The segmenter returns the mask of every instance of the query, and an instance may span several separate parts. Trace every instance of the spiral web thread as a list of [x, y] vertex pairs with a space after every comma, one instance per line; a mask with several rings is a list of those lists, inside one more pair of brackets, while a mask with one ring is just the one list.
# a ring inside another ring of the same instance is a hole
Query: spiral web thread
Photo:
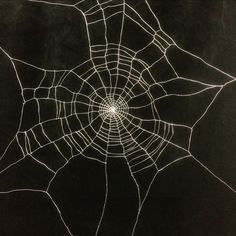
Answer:
[[[82, 154], [86, 158], [106, 164], [109, 158], [115, 158], [120, 157], [126, 160], [132, 177], [136, 184], [139, 195], [139, 211], [133, 231], [134, 234], [140, 211], [153, 181], [159, 172], [163, 171], [171, 165], [187, 158], [192, 158], [217, 179], [235, 193], [234, 189], [221, 179], [189, 153], [189, 146], [182, 146], [174, 142], [175, 130], [181, 128], [189, 131], [188, 143], [190, 144], [192, 131], [195, 124], [202, 118], [216, 98], [218, 93], [202, 115], [196, 121], [194, 125], [172, 123], [162, 120], [155, 103], [164, 97], [172, 95], [183, 96], [179, 94], [169, 94], [165, 89], [164, 84], [179, 79], [192, 81], [192, 79], [182, 78], [177, 72], [166, 56], [166, 52], [171, 45], [178, 47], [174, 41], [162, 29], [148, 2], [144, 1], [145, 5], [156, 21], [156, 25], [150, 24], [131, 6], [125, 1], [90, 1], [91, 5], [85, 0], [73, 4], [55, 3], [44, 1], [31, 0], [28, 2], [60, 6], [74, 9], [83, 15], [86, 27], [90, 51], [90, 59], [70, 70], [47, 70], [10, 56], [7, 52], [2, 49], [11, 61], [20, 84], [24, 101], [22, 111], [23, 115], [25, 105], [32, 101], [36, 103], [38, 114], [38, 122], [32, 127], [25, 130], [22, 117], [18, 132], [12, 141], [17, 141], [22, 153], [22, 158], [6, 167], [1, 173], [19, 163], [27, 156], [46, 168], [53, 176], [46, 190], [34, 189], [13, 189], [1, 193], [7, 193], [15, 191], [37, 191], [45, 193], [51, 200], [57, 209], [63, 223], [71, 235], [71, 231], [64, 220], [63, 215], [48, 191], [55, 177], [59, 171], [66, 167], [71, 159]], [[152, 37], [151, 41], [141, 49], [134, 51], [122, 44], [124, 23], [128, 19], [133, 21], [148, 35]], [[17, 71], [17, 64], [21, 64], [41, 72], [42, 76], [40, 83], [35, 87], [25, 87]], [[52, 167], [45, 161], [39, 159], [35, 153], [49, 145], [53, 145], [60, 154], [62, 159], [61, 165], [56, 168]], [[171, 67], [175, 76], [167, 81], [157, 81], [150, 71], [153, 66], [163, 60]], [[116, 15], [122, 15], [122, 22], [118, 42], [112, 42], [108, 36], [108, 21]], [[158, 161], [162, 153], [168, 145], [183, 151], [183, 155], [163, 166], [159, 166]], [[142, 60], [142, 56], [150, 47], [155, 47], [159, 54], [152, 63]], [[148, 171], [152, 171], [153, 175], [148, 185], [142, 190], [139, 181], [139, 176]], [[224, 85], [215, 85], [199, 82], [198, 83], [204, 86], [200, 91], [185, 96], [192, 96], [213, 88], [219, 88], [219, 93]], [[101, 24], [104, 26], [104, 41], [99, 42], [93, 31], [96, 26]], [[55, 110], [54, 114], [49, 118], [44, 114], [43, 107], [45, 102], [54, 104]], [[107, 193], [96, 234], [98, 234], [106, 207]], [[142, 114], [143, 108], [147, 108], [150, 114], [148, 118]], [[216, 68], [214, 68], [229, 77], [229, 82], [234, 80], [233, 77]], [[11, 142], [2, 157], [3, 158], [11, 144]], [[105, 172], [107, 181], [109, 177]], [[187, 52], [194, 57], [197, 56]], [[207, 66], [212, 67], [204, 61]], [[157, 93], [152, 91], [162, 91]], [[56, 132], [52, 132], [55, 127]]]

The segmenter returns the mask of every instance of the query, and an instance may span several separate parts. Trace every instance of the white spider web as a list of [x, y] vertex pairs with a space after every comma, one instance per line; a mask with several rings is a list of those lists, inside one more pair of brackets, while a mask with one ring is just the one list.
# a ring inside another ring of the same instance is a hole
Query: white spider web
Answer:
[[[11, 61], [22, 90], [23, 101], [22, 116], [18, 131], [2, 156], [2, 161], [13, 143], [17, 143], [21, 150], [21, 158], [9, 164], [2, 170], [1, 174], [13, 166], [17, 165], [27, 157], [31, 158], [49, 171], [53, 175], [46, 189], [11, 189], [0, 193], [6, 193], [18, 191], [37, 191], [45, 193], [53, 203], [70, 235], [74, 235], [68, 226], [63, 214], [50, 194], [50, 187], [58, 173], [66, 167], [70, 160], [81, 154], [86, 158], [104, 164], [106, 169], [106, 165], [109, 158], [124, 158], [129, 166], [130, 173], [137, 187], [139, 202], [138, 214], [133, 227], [132, 235], [135, 235], [135, 228], [138, 222], [140, 212], [154, 180], [159, 174], [171, 165], [187, 158], [192, 158], [224, 185], [235, 193], [235, 189], [215, 174], [190, 153], [191, 135], [194, 127], [202, 118], [206, 114], [223, 87], [236, 79], [211, 65], [200, 58], [180, 48], [162, 29], [147, 0], [143, 2], [155, 21], [156, 25], [150, 23], [126, 1], [90, 1], [90, 5], [86, 0], [71, 4], [32, 0], [28, 2], [66, 7], [68, 11], [71, 7], [83, 15], [86, 26], [91, 58], [70, 70], [47, 70], [13, 57], [2, 49]], [[200, 115], [196, 116], [192, 124], [186, 123], [170, 122], [162, 118], [156, 104], [162, 99], [169, 96], [178, 97], [188, 97], [200, 94], [213, 89], [217, 89], [215, 95]], [[204, 65], [225, 75], [229, 80], [221, 84], [198, 81], [191, 78], [185, 78], [175, 69], [176, 65], [170, 62], [167, 56], [167, 50], [171, 47], [175, 47], [197, 60], [201, 60]], [[142, 47], [136, 50], [129, 48], [123, 44], [123, 38], [124, 26], [127, 19], [139, 26], [152, 40]], [[41, 72], [42, 76], [37, 86], [27, 87], [17, 70], [19, 64]], [[194, 92], [184, 93], [169, 92], [166, 88], [167, 83], [183, 81], [198, 84], [201, 88]], [[55, 166], [45, 160], [41, 160], [37, 155], [37, 151], [50, 145], [54, 146], [61, 157], [60, 164]], [[122, 16], [122, 20], [118, 41], [114, 43], [108, 35], [109, 28], [107, 24], [116, 15]], [[164, 61], [171, 69], [174, 76], [165, 80], [157, 79], [151, 70], [159, 63]], [[36, 107], [38, 120], [33, 126], [29, 127], [24, 122], [24, 112], [27, 105], [32, 102]], [[161, 164], [159, 159], [168, 146], [180, 150], [182, 154], [173, 160]], [[99, 233], [106, 207], [109, 177], [106, 171], [106, 194], [103, 207], [95, 235]], [[175, 137], [179, 130], [185, 130], [190, 134], [186, 137], [188, 145], [182, 145], [177, 142]], [[104, 39], [100, 42], [96, 37], [95, 27], [102, 24], [104, 28]], [[44, 114], [44, 103], [51, 103], [55, 108], [50, 118]], [[150, 171], [153, 175], [146, 185], [140, 181], [142, 174]], [[142, 58], [146, 55], [151, 55], [147, 52], [156, 49], [153, 62]]]

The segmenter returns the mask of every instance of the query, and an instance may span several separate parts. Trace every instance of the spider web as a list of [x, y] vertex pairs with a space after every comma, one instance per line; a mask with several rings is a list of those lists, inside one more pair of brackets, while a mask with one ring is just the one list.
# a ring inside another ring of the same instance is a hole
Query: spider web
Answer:
[[[123, 158], [126, 162], [131, 176], [136, 186], [139, 201], [136, 218], [131, 235], [135, 235], [135, 229], [139, 219], [139, 215], [154, 180], [160, 172], [164, 171], [171, 165], [189, 158], [193, 159], [220, 182], [235, 193], [235, 189], [219, 177], [190, 153], [191, 137], [194, 127], [205, 115], [224, 86], [235, 80], [232, 76], [210, 65], [202, 59], [180, 48], [171, 37], [165, 33], [147, 1], [143, 1], [139, 9], [130, 1], [101, 1], [89, 1], [84, 0], [71, 4], [43, 1], [29, 0], [32, 4], [37, 3], [64, 7], [68, 10], [74, 9], [83, 15], [86, 26], [90, 58], [71, 70], [49, 70], [41, 68], [11, 56], [1, 48], [11, 61], [22, 90], [23, 102], [21, 119], [18, 131], [6, 149], [1, 159], [1, 174], [20, 164], [26, 159], [31, 159], [47, 170], [49, 177], [46, 185], [23, 188], [13, 186], [8, 189], [1, 189], [1, 193], [8, 193], [18, 191], [38, 191], [47, 195], [55, 206], [69, 234], [73, 236], [73, 231], [68, 225], [63, 213], [50, 193], [50, 188], [58, 174], [65, 169], [72, 159], [80, 157], [101, 163], [105, 167], [106, 189], [104, 203], [96, 229], [95, 235], [98, 235], [106, 208], [109, 191], [109, 177], [106, 166], [109, 160], [115, 158]], [[210, 94], [204, 105], [187, 120], [184, 115], [176, 119], [167, 115], [161, 107], [166, 105], [170, 99], [182, 99], [201, 96], [203, 94]], [[179, 50], [183, 61], [191, 59], [202, 66], [210, 75], [221, 74], [226, 79], [218, 80], [213, 76], [206, 79], [201, 77], [195, 78], [180, 68], [179, 64], [169, 52], [171, 50]], [[127, 24], [135, 25], [140, 33], [141, 43], [137, 46], [126, 36]], [[30, 83], [26, 80], [22, 71], [26, 69], [34, 71], [42, 76]], [[46, 149], [51, 148], [56, 155], [51, 159], [42, 157]], [[112, 28], [112, 22], [117, 16], [120, 20], [120, 28], [115, 32]], [[174, 150], [176, 156], [169, 159], [163, 159], [162, 155], [169, 150]], [[12, 149], [17, 151], [17, 159], [9, 159], [8, 154]], [[162, 76], [163, 66], [168, 72], [167, 76]], [[183, 84], [188, 84], [191, 89], [185, 90]], [[35, 114], [28, 114], [33, 110]]]

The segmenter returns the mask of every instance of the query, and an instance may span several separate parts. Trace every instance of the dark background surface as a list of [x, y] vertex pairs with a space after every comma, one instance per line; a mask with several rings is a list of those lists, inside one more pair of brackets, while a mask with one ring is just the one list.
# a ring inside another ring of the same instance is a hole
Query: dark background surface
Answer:
[[[83, 32], [85, 30], [82, 17], [74, 10], [66, 10], [62, 7], [28, 3], [22, 0], [2, 0], [0, 3], [1, 10], [0, 37], [1, 46], [9, 52], [13, 56], [45, 68], [51, 68], [55, 69], [70, 68], [74, 65], [80, 64], [79, 62], [83, 59], [85, 51], [82, 46], [87, 40]], [[235, 21], [236, 15], [236, 2], [233, 0], [180, 0], [154, 1], [150, 1], [150, 3], [160, 21], [163, 30], [173, 38], [179, 46], [201, 57], [222, 70], [234, 75], [236, 74], [235, 61], [236, 43], [235, 45], [236, 35]], [[69, 3], [74, 1], [63, 1]]]
[[[235, 220], [236, 212], [235, 194], [202, 169], [191, 160], [187, 161], [171, 168], [161, 174], [150, 193], [147, 203], [140, 217], [140, 223], [137, 228], [137, 236], [171, 235], [176, 236], [234, 236], [236, 232]], [[21, 0], [0, 0], [0, 46], [11, 56], [25, 61], [46, 69], [69, 69], [83, 62], [88, 57], [87, 50], [87, 41], [83, 19], [76, 11], [60, 7], [34, 4]], [[235, 25], [236, 13], [236, 0], [151, 0], [150, 3], [159, 20], [164, 31], [172, 37], [179, 46], [201, 57], [208, 62], [226, 72], [236, 76], [236, 29]], [[33, 193], [14, 193], [7, 195], [0, 195], [0, 235], [6, 236], [35, 235], [56, 235], [67, 235], [54, 208], [48, 199], [43, 196]], [[235, 175], [232, 166], [236, 166], [234, 144], [236, 136], [234, 127], [236, 115], [236, 93], [233, 84], [220, 98], [208, 120], [207, 126], [210, 130], [200, 126], [196, 141], [207, 153], [199, 149], [197, 144], [194, 150], [203, 159], [213, 153], [217, 157], [215, 167], [219, 169], [223, 166], [230, 172], [229, 177], [234, 176], [231, 183], [235, 183]], [[15, 79], [14, 72], [7, 57], [2, 53], [0, 60], [0, 154], [4, 150], [18, 128], [21, 105], [20, 89]], [[72, 202], [67, 194], [69, 190], [67, 184], [75, 168], [67, 173], [64, 178], [60, 180], [61, 185], [55, 187], [56, 191], [60, 189], [62, 196], [71, 210], [76, 204], [76, 191]], [[116, 211], [120, 214], [120, 221], [113, 224], [122, 227], [125, 221], [133, 217], [132, 212], [134, 202], [130, 205], [121, 205], [114, 203]], [[89, 171], [95, 171], [99, 180], [100, 167], [86, 166], [86, 164], [77, 163], [74, 165]], [[119, 234], [123, 229], [113, 229], [108, 227], [105, 231], [104, 236], [109, 235], [126, 236]], [[126, 183], [127, 173], [116, 178], [121, 191], [129, 188], [128, 183], [123, 190], [121, 183]], [[94, 184], [94, 175], [88, 176], [83, 185]], [[95, 210], [100, 203], [96, 205], [92, 199], [88, 199]], [[127, 208], [131, 213], [124, 216]], [[90, 194], [97, 195], [93, 189]], [[215, 159], [211, 159], [209, 163], [214, 163]], [[82, 231], [79, 235], [86, 236]], [[134, 200], [130, 195], [130, 201]], [[76, 213], [80, 216], [84, 213]], [[216, 121], [216, 126], [212, 125]], [[99, 190], [103, 192], [103, 187]]]

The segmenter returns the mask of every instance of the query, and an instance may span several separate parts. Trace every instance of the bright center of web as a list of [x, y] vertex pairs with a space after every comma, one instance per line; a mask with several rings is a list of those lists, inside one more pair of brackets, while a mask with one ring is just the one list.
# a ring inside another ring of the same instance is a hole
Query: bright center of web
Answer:
[[128, 109], [127, 104], [123, 98], [121, 97], [115, 98], [111, 96], [107, 96], [101, 103], [99, 109], [100, 117], [101, 115], [102, 119], [106, 119], [110, 118], [115, 119], [119, 122], [121, 120], [123, 120], [127, 113]]
[[111, 106], [109, 109], [109, 111], [110, 113], [115, 115], [117, 111], [115, 106]]

